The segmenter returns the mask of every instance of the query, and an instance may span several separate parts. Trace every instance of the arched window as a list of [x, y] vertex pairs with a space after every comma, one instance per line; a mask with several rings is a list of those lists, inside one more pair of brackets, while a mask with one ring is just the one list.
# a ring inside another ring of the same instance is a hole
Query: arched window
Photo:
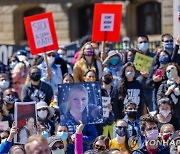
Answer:
[[161, 4], [157, 2], [147, 2], [149, 3], [145, 3], [137, 7], [137, 34], [140, 35], [144, 34], [145, 35], [157, 34], [161, 34]]
[[94, 9], [94, 5], [93, 4], [89, 4], [85, 5], [80, 3], [77, 5], [72, 6], [70, 10], [69, 11], [69, 17], [70, 25], [69, 23], [70, 29], [70, 35], [71, 41], [77, 40], [77, 39], [81, 38], [86, 35], [91, 35], [92, 31], [93, 13]]
[[25, 17], [41, 13], [45, 12], [45, 9], [40, 7], [41, 6], [33, 5], [23, 5], [21, 6], [16, 9], [15, 8], [14, 15], [14, 39], [16, 44], [27, 44], [27, 39], [25, 30], [24, 21], [24, 17]]
[[79, 36], [80, 38], [86, 35], [91, 35], [92, 29], [93, 16], [94, 6], [92, 5], [88, 5], [86, 6], [85, 6], [81, 8], [78, 10], [79, 28]]

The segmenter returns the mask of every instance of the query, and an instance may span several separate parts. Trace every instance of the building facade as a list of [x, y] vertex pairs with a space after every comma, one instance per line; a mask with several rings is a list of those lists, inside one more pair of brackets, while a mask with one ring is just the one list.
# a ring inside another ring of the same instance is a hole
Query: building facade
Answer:
[[72, 41], [75, 41], [88, 34], [91, 34], [92, 29], [93, 15], [93, 9], [94, 3], [98, 2], [109, 3], [123, 3], [123, 12], [121, 28], [121, 36], [128, 36], [134, 39], [141, 34], [147, 34], [152, 41], [159, 40], [162, 33], [168, 33], [173, 34], [173, 0], [122, 0], [124, 1], [116, 0], [109, 1], [103, 0], [40, 0], [0, 0], [0, 44], [12, 44], [27, 45], [27, 39], [24, 26], [23, 19], [25, 17], [39, 13], [48, 12], [53, 12], [53, 15], [59, 44], [66, 44]]

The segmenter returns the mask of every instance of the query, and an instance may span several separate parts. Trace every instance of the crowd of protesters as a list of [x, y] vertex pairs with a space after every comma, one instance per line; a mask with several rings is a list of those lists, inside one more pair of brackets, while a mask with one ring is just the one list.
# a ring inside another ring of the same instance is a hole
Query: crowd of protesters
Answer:
[[[180, 37], [174, 38], [169, 34], [164, 34], [161, 38], [161, 45], [153, 51], [149, 51], [149, 39], [147, 35], [138, 36], [136, 42], [136, 46], [130, 47], [130, 39], [127, 37], [123, 38], [122, 50], [108, 50], [108, 48], [102, 49], [99, 43], [91, 42], [89, 37], [82, 41], [81, 49], [77, 52], [72, 63], [67, 62], [67, 51], [65, 47], [60, 46], [58, 50], [46, 51], [48, 67], [47, 67], [44, 55], [40, 54], [33, 57], [33, 61], [29, 59], [26, 50], [20, 50], [13, 54], [8, 60], [7, 66], [0, 61], [0, 121], [8, 121], [9, 128], [5, 130], [0, 130], [0, 153], [21, 154], [74, 154], [80, 154], [84, 153], [89, 154], [94, 153], [121, 154], [176, 154], [180, 153], [180, 143], [177, 142], [180, 138], [180, 55], [178, 52], [180, 45]], [[58, 85], [62, 84], [82, 82], [94, 82], [99, 80], [101, 84], [101, 94], [102, 96], [111, 98], [111, 102], [108, 106], [109, 112], [109, 117], [103, 119], [103, 124], [89, 124], [85, 125], [80, 121], [73, 125], [60, 125], [60, 110], [61, 106], [58, 102]], [[34, 101], [37, 103], [37, 132], [33, 128], [29, 128], [30, 123], [35, 123], [33, 118], [27, 119], [26, 124], [20, 132], [13, 122], [15, 117], [14, 108], [15, 102], [31, 102]], [[133, 63], [137, 52], [153, 58], [153, 60], [148, 72], [137, 70]], [[13, 137], [19, 132], [24, 144], [17, 144], [13, 142]]]

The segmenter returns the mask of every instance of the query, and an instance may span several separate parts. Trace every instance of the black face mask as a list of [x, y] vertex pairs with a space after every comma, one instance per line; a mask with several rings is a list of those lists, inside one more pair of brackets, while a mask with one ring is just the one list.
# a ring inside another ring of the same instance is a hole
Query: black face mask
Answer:
[[121, 136], [119, 137], [124, 137], [127, 133], [127, 127], [118, 127], [120, 128], [116, 128], [115, 133], [116, 131], [117, 135]]
[[106, 84], [110, 84], [112, 82], [112, 78], [110, 77], [104, 77], [103, 83], [104, 82]]
[[31, 80], [35, 81], [39, 81], [41, 77], [41, 73], [39, 72], [34, 72], [30, 74], [30, 76]]
[[131, 118], [135, 119], [137, 115], [137, 111], [132, 111], [134, 110], [130, 111], [127, 111], [127, 115], [130, 119]]

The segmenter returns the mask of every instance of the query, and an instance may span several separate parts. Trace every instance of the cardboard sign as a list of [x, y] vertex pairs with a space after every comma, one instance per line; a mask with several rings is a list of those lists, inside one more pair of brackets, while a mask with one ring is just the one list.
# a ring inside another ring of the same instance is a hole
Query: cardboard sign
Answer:
[[60, 121], [61, 125], [68, 125], [66, 126], [73, 125], [79, 125], [79, 120], [80, 120], [85, 124], [92, 124], [103, 123], [103, 113], [102, 104], [101, 89], [100, 82], [87, 82], [81, 83], [83, 82], [79, 83], [65, 84], [60, 84], [58, 88], [58, 99], [60, 111]]
[[8, 130], [9, 126], [9, 122], [7, 121], [1, 121], [0, 124], [0, 130]]
[[110, 104], [111, 98], [109, 97], [102, 97], [103, 113], [103, 117], [109, 117], [109, 110], [107, 105]]
[[104, 4], [96, 3], [94, 9], [93, 25], [92, 36], [92, 41], [104, 41], [115, 42], [119, 42], [120, 40], [120, 29], [122, 14], [122, 4]]
[[136, 70], [141, 71], [145, 71], [143, 72], [149, 73], [149, 69], [152, 63], [153, 59], [152, 57], [147, 56], [143, 54], [141, 54], [137, 52], [136, 51], [135, 60], [134, 58], [134, 63]]
[[25, 26], [26, 31], [31, 53], [32, 54], [36, 54], [52, 50], [57, 49], [58, 49], [58, 44], [56, 35], [55, 30], [53, 19], [52, 12], [48, 12], [50, 13], [45, 13], [32, 16], [24, 18]]
[[[15, 135], [14, 141], [15, 143], [24, 144], [26, 143], [29, 136], [35, 134], [37, 134], [37, 117], [36, 102], [15, 102], [14, 114], [15, 118], [15, 125], [18, 129], [18, 134]], [[28, 130], [31, 129], [31, 134], [28, 133]]]

